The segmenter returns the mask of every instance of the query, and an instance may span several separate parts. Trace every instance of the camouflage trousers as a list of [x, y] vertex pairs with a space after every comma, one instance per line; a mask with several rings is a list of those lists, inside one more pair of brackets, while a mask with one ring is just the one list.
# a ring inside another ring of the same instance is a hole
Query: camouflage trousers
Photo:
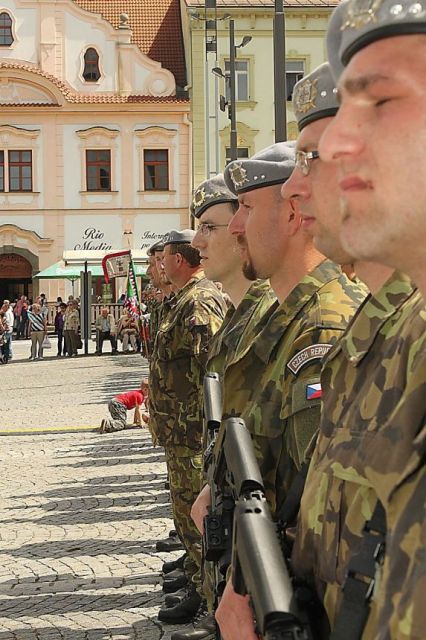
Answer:
[[200, 591], [200, 574], [202, 550], [201, 536], [190, 515], [191, 508], [201, 488], [202, 476], [202, 454], [194, 454], [191, 450], [180, 447], [166, 447], [165, 450], [170, 488], [172, 511], [176, 530], [188, 554], [188, 558], [185, 564], [185, 571], [189, 579], [193, 581], [198, 591]]
[[104, 432], [109, 432], [122, 430], [126, 428], [127, 410], [125, 406], [114, 398], [108, 404], [108, 408], [111, 418], [106, 418], [104, 425]]

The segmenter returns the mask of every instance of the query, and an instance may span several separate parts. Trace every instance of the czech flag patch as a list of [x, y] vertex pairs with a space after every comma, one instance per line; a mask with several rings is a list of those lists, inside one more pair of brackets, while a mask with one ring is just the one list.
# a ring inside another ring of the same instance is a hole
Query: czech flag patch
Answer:
[[306, 387], [306, 396], [307, 400], [311, 400], [321, 398], [322, 396], [322, 388], [320, 383], [317, 383], [313, 384], [308, 384]]

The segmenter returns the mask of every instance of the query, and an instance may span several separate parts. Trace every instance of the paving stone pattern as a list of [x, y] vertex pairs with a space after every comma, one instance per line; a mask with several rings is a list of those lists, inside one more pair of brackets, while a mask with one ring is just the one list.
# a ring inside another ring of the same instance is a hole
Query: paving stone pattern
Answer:
[[2, 377], [0, 430], [9, 429], [98, 426], [102, 418], [108, 415], [107, 404], [113, 395], [131, 389], [138, 388], [142, 377], [147, 375], [148, 368], [146, 360], [139, 354], [125, 354], [111, 355], [109, 342], [104, 344], [104, 354], [100, 356], [93, 355], [95, 345], [93, 341], [88, 342], [91, 355], [72, 358], [56, 358], [57, 348], [56, 338], [52, 337], [52, 349], [44, 351], [45, 356], [43, 360], [29, 361], [30, 342], [26, 340], [13, 342], [13, 360], [5, 366], [0, 366]]
[[[49, 415], [48, 423], [52, 425], [97, 424], [105, 413], [104, 398], [128, 387], [127, 381], [137, 380], [146, 364], [140, 356], [95, 357], [29, 362], [19, 359], [18, 348], [14, 362], [0, 369], [8, 391], [3, 394], [2, 428], [12, 426], [17, 434], [0, 437], [0, 640], [82, 640], [167, 639], [175, 627], [157, 622], [157, 611], [163, 603], [160, 572], [163, 561], [175, 558], [180, 554], [160, 554], [155, 551], [155, 541], [165, 537], [171, 526], [168, 492], [164, 488], [166, 473], [162, 449], [153, 447], [147, 430], [139, 429], [104, 435], [93, 432], [19, 435], [19, 426], [42, 427], [42, 415]], [[54, 411], [58, 417], [53, 421], [49, 414]]]

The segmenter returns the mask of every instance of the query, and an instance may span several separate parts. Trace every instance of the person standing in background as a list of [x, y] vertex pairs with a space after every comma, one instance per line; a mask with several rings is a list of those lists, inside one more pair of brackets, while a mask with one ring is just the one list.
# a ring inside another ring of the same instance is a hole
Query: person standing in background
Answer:
[[74, 357], [78, 355], [77, 351], [77, 347], [79, 323], [79, 319], [78, 306], [76, 301], [72, 301], [68, 303], [64, 318], [63, 333], [65, 341], [65, 345], [66, 351], [69, 357]]
[[58, 338], [57, 355], [59, 357], [66, 355], [66, 346], [63, 333], [64, 325], [65, 314], [67, 307], [66, 303], [61, 302], [58, 306], [57, 311], [55, 318], [55, 332]]
[[[31, 351], [29, 360], [43, 359], [43, 341], [47, 333], [47, 321], [45, 316], [41, 311], [40, 304], [34, 303], [31, 309], [28, 313], [29, 321], [29, 328], [31, 340]], [[38, 352], [37, 349], [37, 344], [38, 346]]]
[[12, 339], [14, 323], [14, 314], [9, 300], [4, 300], [2, 310], [5, 314], [5, 318], [8, 326], [8, 328], [5, 334], [5, 351], [7, 354], [8, 360], [11, 360], [13, 355], [12, 348]]

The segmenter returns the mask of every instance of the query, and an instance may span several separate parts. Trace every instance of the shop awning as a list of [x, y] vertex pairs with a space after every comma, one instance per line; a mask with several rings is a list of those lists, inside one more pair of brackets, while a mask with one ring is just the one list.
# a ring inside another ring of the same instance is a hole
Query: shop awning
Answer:
[[[84, 271], [84, 265], [80, 264], [67, 264], [63, 261], [60, 261], [48, 267], [34, 276], [34, 278], [43, 279], [64, 279], [75, 280], [79, 278], [81, 271]], [[103, 277], [102, 265], [92, 264], [88, 264], [88, 270], [94, 277], [98, 276]], [[135, 264], [135, 268], [136, 276], [142, 276], [146, 274], [147, 265]]]

